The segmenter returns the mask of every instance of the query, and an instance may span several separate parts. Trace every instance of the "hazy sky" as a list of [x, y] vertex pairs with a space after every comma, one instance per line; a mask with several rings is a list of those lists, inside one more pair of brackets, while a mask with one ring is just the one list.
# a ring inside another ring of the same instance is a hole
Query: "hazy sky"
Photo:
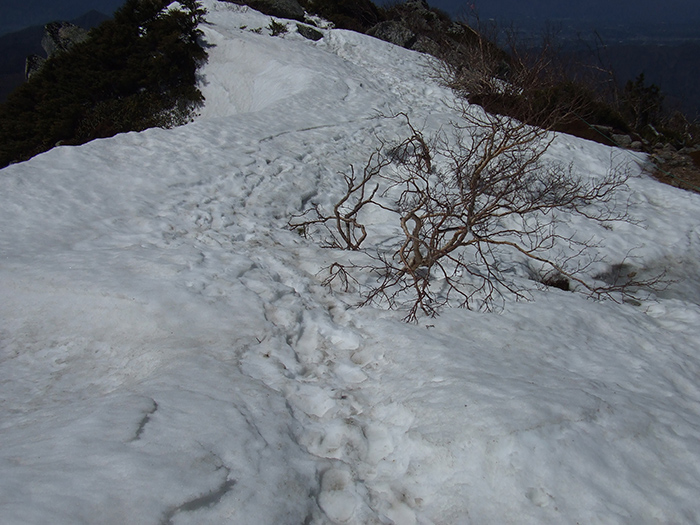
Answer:
[[[455, 16], [471, 12], [475, 9], [481, 19], [496, 18], [506, 21], [526, 19], [543, 22], [548, 19], [567, 19], [577, 21], [589, 20], [622, 23], [671, 23], [678, 22], [685, 23], [700, 22], [700, 0], [515, 0], [427, 0], [431, 5], [446, 11]], [[391, 0], [378, 0], [378, 3], [385, 3]]]
[[622, 24], [629, 22], [689, 22], [700, 20], [700, 0], [578, 0], [574, 1], [560, 0], [429, 0], [430, 4], [453, 14], [457, 14], [470, 11], [473, 6], [482, 18], [520, 19], [524, 18], [539, 19], [579, 19], [618, 21]]
[[78, 17], [93, 9], [109, 15], [117, 8], [123, 4], [125, 0], [0, 0], [0, 34], [21, 29], [25, 27], [42, 24], [55, 20], [70, 20]]
[[[543, 22], [548, 19], [566, 19], [579, 22], [588, 21], [615, 22], [623, 25], [633, 23], [700, 23], [700, 0], [496, 0], [428, 0], [430, 4], [456, 16], [476, 10], [482, 20], [494, 18], [504, 21], [520, 21]], [[77, 17], [92, 9], [110, 14], [125, 0], [0, 0], [0, 34], [31, 25], [36, 25], [60, 18], [69, 19]], [[380, 4], [391, 0], [374, 0]]]

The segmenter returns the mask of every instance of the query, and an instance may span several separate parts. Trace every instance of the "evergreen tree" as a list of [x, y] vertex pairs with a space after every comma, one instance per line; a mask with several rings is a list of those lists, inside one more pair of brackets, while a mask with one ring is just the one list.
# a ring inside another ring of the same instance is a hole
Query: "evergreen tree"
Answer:
[[642, 132], [644, 127], [648, 125], [658, 125], [661, 116], [664, 97], [659, 87], [654, 84], [646, 86], [644, 73], [642, 73], [633, 81], [628, 81], [625, 86], [622, 97], [622, 108], [633, 128], [638, 132]]
[[88, 40], [50, 58], [39, 72], [12, 94], [0, 108], [0, 167], [47, 150], [58, 143], [77, 144], [127, 131], [138, 131], [151, 127], [170, 127], [190, 121], [203, 98], [196, 85], [196, 71], [206, 59], [206, 53], [200, 42], [201, 32], [198, 27], [206, 13], [197, 0], [180, 0], [178, 8], [169, 8], [168, 0], [127, 0], [112, 19], [92, 30]]

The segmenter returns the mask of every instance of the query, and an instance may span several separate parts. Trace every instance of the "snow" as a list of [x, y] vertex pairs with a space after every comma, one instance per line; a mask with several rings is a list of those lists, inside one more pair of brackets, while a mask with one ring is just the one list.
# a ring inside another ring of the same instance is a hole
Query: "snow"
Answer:
[[[435, 130], [454, 117], [447, 105], [450, 93], [429, 80], [428, 58], [358, 34], [328, 28], [318, 43], [304, 39], [293, 30], [280, 38], [268, 35], [269, 17], [236, 5], [205, 0], [210, 61], [201, 72], [206, 104], [198, 121], [181, 128], [130, 133], [76, 147], [62, 147], [0, 171], [0, 522], [4, 524], [254, 524], [679, 523], [700, 523], [700, 357], [700, 273], [699, 196], [659, 184], [640, 171], [635, 156], [561, 134], [548, 153], [592, 177], [602, 177], [612, 164], [628, 164], [633, 172], [625, 195], [634, 223], [616, 223], [610, 231], [573, 216], [563, 226], [599, 240], [607, 258], [650, 274], [665, 268], [674, 281], [667, 290], [626, 303], [592, 301], [581, 294], [533, 288], [530, 301], [509, 301], [496, 313], [445, 308], [439, 317], [405, 324], [402, 312], [352, 307], [360, 297], [321, 286], [323, 267], [347, 255], [322, 248], [284, 226], [310, 200], [329, 204], [343, 192], [339, 172], [362, 166], [379, 141], [402, 136], [401, 122], [377, 116], [406, 110], [415, 122]], [[373, 223], [389, 236], [394, 227], [376, 215]]]

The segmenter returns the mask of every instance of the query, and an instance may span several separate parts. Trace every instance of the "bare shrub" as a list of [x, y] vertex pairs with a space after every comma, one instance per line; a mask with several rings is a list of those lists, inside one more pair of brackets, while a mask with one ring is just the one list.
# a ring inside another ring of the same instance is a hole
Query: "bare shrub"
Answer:
[[[460, 96], [471, 103], [480, 105], [487, 111], [513, 117], [523, 122], [550, 130], [560, 131], [608, 143], [606, 137], [589, 127], [587, 123], [626, 131], [627, 127], [622, 117], [602, 94], [610, 89], [605, 87], [611, 79], [611, 73], [600, 68], [591, 68], [564, 58], [556, 31], [551, 28], [543, 34], [538, 42], [523, 42], [518, 32], [511, 28], [500, 28], [495, 25], [484, 25], [477, 19], [470, 39], [465, 39], [456, 47], [444, 47], [444, 53], [434, 73], [438, 80], [450, 87]], [[495, 45], [497, 41], [503, 42], [502, 46]]]
[[360, 250], [361, 245], [367, 236], [366, 226], [359, 221], [358, 214], [368, 204], [379, 205], [375, 200], [379, 187], [377, 181], [383, 168], [391, 164], [391, 159], [384, 156], [384, 151], [380, 149], [372, 154], [364, 169], [361, 178], [356, 177], [355, 168], [351, 167], [350, 174], [343, 174], [346, 186], [346, 192], [330, 211], [326, 211], [317, 203], [300, 215], [293, 217], [288, 224], [290, 228], [295, 229], [305, 236], [313, 225], [321, 226], [327, 235], [323, 241], [325, 246], [350, 250]]
[[[466, 34], [459, 46], [452, 46], [433, 73], [458, 96], [454, 109], [459, 117], [443, 131], [428, 137], [403, 112], [392, 117], [405, 120], [406, 138], [397, 144], [382, 143], [373, 153], [362, 170], [344, 174], [345, 192], [333, 206], [314, 204], [288, 224], [311, 237], [322, 235], [325, 246], [362, 252], [350, 262], [334, 262], [329, 268], [325, 284], [339, 284], [344, 290], [357, 289], [362, 295], [364, 304], [373, 302], [392, 308], [405, 308], [407, 321], [415, 321], [420, 314], [435, 315], [442, 305], [489, 309], [507, 297], [526, 298], [527, 291], [513, 275], [520, 265], [530, 277], [545, 286], [587, 293], [594, 297], [620, 299], [628, 292], [661, 284], [661, 275], [640, 281], [633, 272], [627, 272], [624, 279], [604, 279], [600, 269], [604, 262], [593, 239], [560, 232], [561, 219], [575, 215], [606, 226], [615, 221], [628, 221], [626, 204], [617, 197], [629, 177], [625, 168], [613, 168], [602, 178], [585, 177], [575, 172], [572, 166], [546, 159], [546, 153], [555, 137], [551, 130], [562, 130], [573, 121], [598, 110], [593, 92], [568, 81], [565, 72], [554, 61], [557, 54], [551, 39], [545, 39], [538, 55], [524, 55], [513, 41], [506, 53], [476, 32]], [[396, 238], [380, 239], [366, 223], [367, 212], [379, 209], [395, 221]], [[373, 279], [367, 288], [366, 277]]]
[[[618, 284], [610, 285], [585, 274], [600, 259], [592, 240], [559, 235], [556, 228], [561, 212], [579, 215], [600, 223], [626, 220], [626, 208], [618, 209], [613, 196], [627, 181], [627, 172], [613, 169], [603, 178], [589, 181], [573, 172], [572, 167], [543, 160], [553, 136], [542, 129], [465, 105], [449, 136], [444, 133], [428, 138], [403, 113], [396, 117], [405, 119], [409, 137], [395, 146], [382, 145], [372, 155], [359, 176], [353, 170], [345, 176], [346, 192], [331, 210], [315, 205], [288, 223], [312, 235], [324, 230], [328, 246], [366, 252], [366, 264], [333, 264], [326, 283], [340, 282], [346, 289], [355, 279], [353, 272], [366, 270], [377, 277], [376, 284], [364, 293], [364, 303], [375, 302], [394, 308], [407, 308], [406, 320], [414, 321], [420, 312], [434, 316], [441, 305], [449, 304], [471, 308], [491, 307], [508, 294], [523, 298], [526, 294], [502, 268], [503, 250], [513, 251], [543, 268], [542, 275], [555, 275], [558, 282], [598, 297], [624, 291]], [[371, 233], [361, 221], [361, 212], [368, 207], [381, 208], [394, 217], [401, 232], [388, 249], [371, 251], [362, 245]], [[639, 286], [646, 284], [630, 280], [624, 286]]]

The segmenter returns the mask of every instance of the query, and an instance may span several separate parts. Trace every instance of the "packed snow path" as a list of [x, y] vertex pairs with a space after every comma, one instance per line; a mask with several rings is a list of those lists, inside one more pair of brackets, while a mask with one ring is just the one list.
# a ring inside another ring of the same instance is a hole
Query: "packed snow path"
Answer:
[[[349, 306], [358, 298], [332, 292], [320, 284], [319, 272], [337, 255], [284, 228], [289, 217], [310, 201], [331, 202], [343, 191], [338, 173], [363, 164], [379, 142], [401, 136], [400, 123], [377, 116], [405, 110], [430, 129], [446, 124], [452, 116], [445, 103], [450, 94], [428, 80], [427, 58], [351, 32], [328, 30], [317, 44], [292, 32], [281, 38], [251, 30], [269, 25], [269, 18], [246, 8], [207, 0], [209, 61], [201, 73], [207, 104], [197, 122], [181, 128], [128, 134], [78, 147], [61, 147], [0, 173], [0, 524], [269, 524], [696, 523], [700, 521], [699, 272], [699, 198], [636, 175], [627, 194], [635, 221], [604, 233], [580, 220], [568, 225], [600, 237], [612, 260], [621, 260], [632, 247], [640, 269], [666, 268], [677, 281], [665, 292], [631, 304], [600, 303], [560, 290], [534, 291], [532, 302], [509, 303], [496, 314], [446, 309], [440, 317], [406, 326], [401, 313]], [[596, 176], [627, 158], [622, 152], [563, 136], [556, 140], [550, 154]]]

